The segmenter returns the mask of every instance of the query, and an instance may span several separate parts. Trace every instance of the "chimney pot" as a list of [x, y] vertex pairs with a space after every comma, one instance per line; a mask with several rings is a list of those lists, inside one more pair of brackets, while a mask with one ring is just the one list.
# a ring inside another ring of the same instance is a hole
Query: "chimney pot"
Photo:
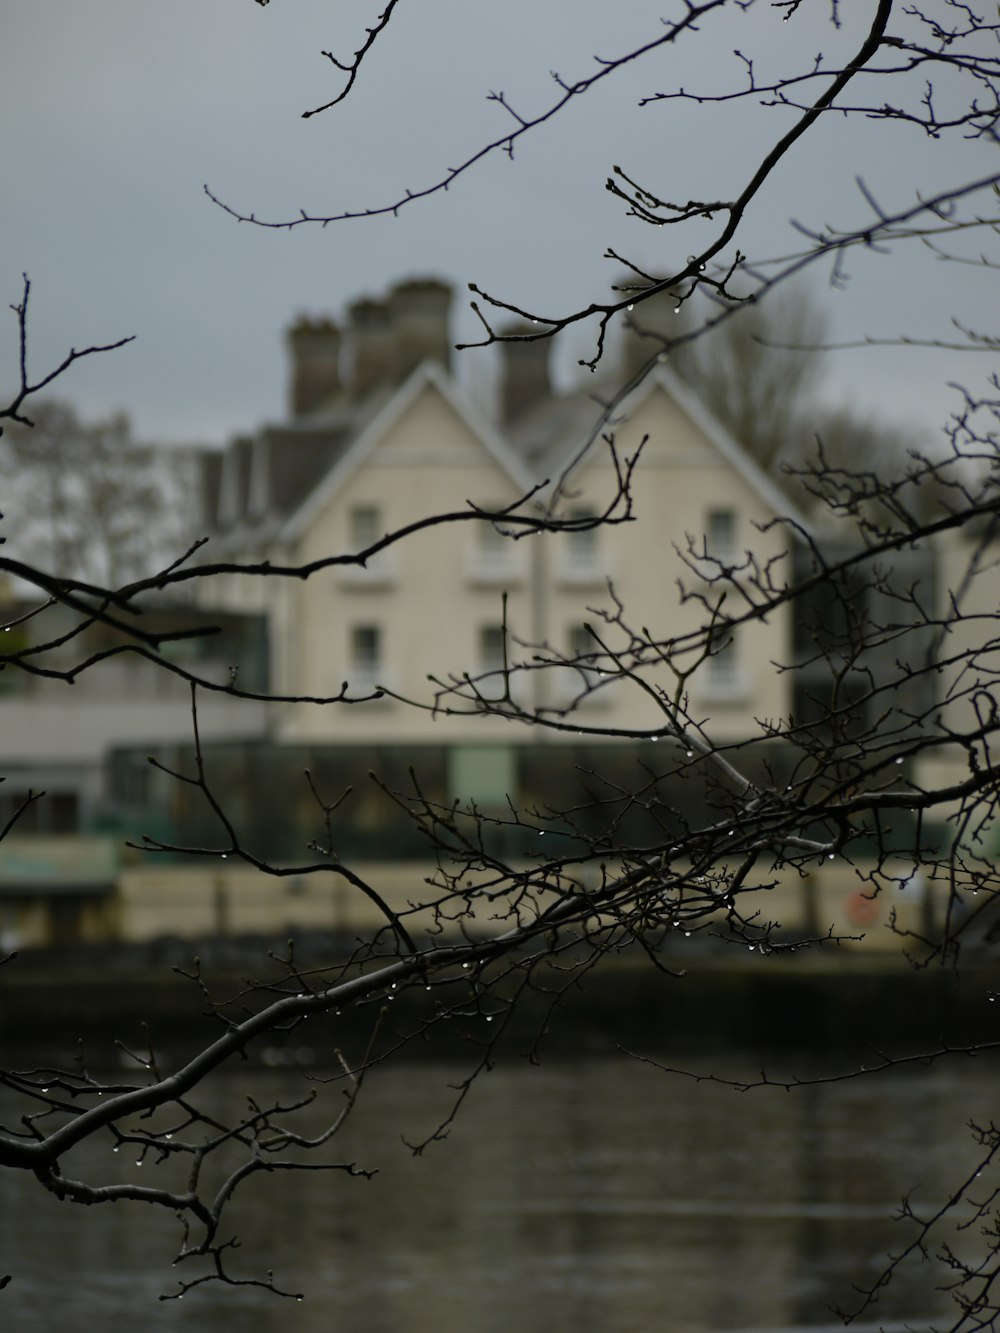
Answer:
[[387, 303], [366, 297], [354, 302], [349, 308], [352, 361], [351, 390], [357, 399], [367, 396], [377, 386], [394, 382], [394, 362], [390, 323], [390, 314]]
[[[500, 392], [501, 422], [508, 423], [551, 395], [549, 364], [551, 338], [535, 339], [523, 341], [505, 341], [500, 344], [503, 361]], [[500, 336], [504, 337], [537, 331], [533, 326], [522, 324], [504, 330]]]
[[450, 368], [451, 350], [449, 335], [449, 315], [453, 292], [449, 284], [434, 278], [416, 278], [397, 283], [389, 294], [388, 301], [394, 346], [395, 379], [399, 383], [426, 359], [437, 360], [446, 370]]
[[296, 417], [311, 413], [341, 390], [340, 365], [341, 331], [330, 319], [311, 320], [301, 316], [286, 335], [291, 357], [291, 380], [289, 398], [290, 413]]

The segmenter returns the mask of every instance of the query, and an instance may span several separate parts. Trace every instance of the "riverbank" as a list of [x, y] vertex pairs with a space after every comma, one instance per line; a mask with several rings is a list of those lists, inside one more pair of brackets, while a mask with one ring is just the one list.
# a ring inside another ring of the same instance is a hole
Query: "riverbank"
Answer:
[[[730, 950], [683, 958], [683, 975], [665, 975], [640, 954], [615, 956], [571, 986], [569, 972], [553, 968], [535, 974], [536, 986], [520, 998], [511, 1016], [492, 998], [475, 1003], [463, 976], [426, 994], [422, 985], [387, 1004], [380, 1000], [297, 1029], [288, 1039], [298, 1058], [323, 1062], [335, 1047], [366, 1042], [382, 1008], [381, 1041], [387, 1048], [442, 1015], [412, 1049], [448, 1056], [489, 1040], [502, 1024], [505, 1048], [556, 1056], [610, 1053], [622, 1045], [668, 1055], [716, 1049], [874, 1052], [889, 1049], [900, 1052], [988, 1042], [1000, 1037], [1000, 1005], [991, 998], [1000, 981], [995, 968], [915, 968], [898, 956], [809, 950], [766, 957]], [[68, 1052], [82, 1039], [88, 1052], [108, 1051], [117, 1040], [131, 1047], [186, 1047], [206, 1042], [222, 1030], [201, 989], [169, 962], [118, 950], [113, 954], [76, 952], [70, 956], [25, 955], [0, 968], [0, 1046], [9, 1053], [41, 1049]], [[231, 1000], [228, 1015], [236, 1019], [261, 1002], [247, 993], [247, 979], [276, 973], [261, 951], [254, 964], [225, 957], [203, 962], [204, 977], [213, 998]], [[255, 1054], [284, 1060], [284, 1047], [270, 1039]], [[680, 957], [666, 962], [681, 971]]]

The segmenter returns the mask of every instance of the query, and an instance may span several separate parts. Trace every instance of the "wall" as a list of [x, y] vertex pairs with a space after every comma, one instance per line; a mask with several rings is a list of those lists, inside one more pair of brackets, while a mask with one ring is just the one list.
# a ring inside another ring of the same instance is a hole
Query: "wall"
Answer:
[[[501, 620], [501, 591], [508, 589], [507, 622], [512, 638], [566, 652], [570, 629], [612, 605], [607, 582], [625, 602], [628, 622], [668, 637], [699, 626], [705, 614], [692, 603], [680, 607], [676, 580], [697, 584], [673, 550], [690, 534], [699, 541], [709, 506], [730, 506], [738, 516], [738, 546], [752, 546], [762, 561], [781, 551], [779, 536], [761, 537], [752, 526], [773, 516], [752, 488], [708, 443], [662, 391], [656, 391], [617, 437], [626, 455], [646, 432], [651, 436], [635, 479], [635, 522], [601, 529], [595, 534], [599, 557], [589, 578], [569, 569], [569, 535], [533, 536], [507, 546], [512, 572], [491, 579], [470, 577], [480, 537], [475, 524], [440, 525], [408, 538], [385, 554], [369, 574], [355, 569], [325, 571], [287, 590], [289, 665], [283, 689], [315, 696], [333, 695], [349, 673], [347, 646], [352, 624], [377, 623], [382, 627], [386, 652], [384, 683], [406, 697], [430, 706], [436, 694], [427, 677], [478, 670], [478, 631]], [[377, 504], [387, 529], [433, 513], [464, 510], [470, 499], [487, 506], [511, 502], [519, 491], [439, 394], [430, 386], [315, 518], [291, 557], [304, 563], [351, 547], [347, 519], [353, 505]], [[388, 700], [355, 708], [291, 706], [278, 712], [279, 735], [291, 739], [413, 739], [494, 738], [508, 728], [506, 722], [470, 717], [444, 719]], [[788, 713], [788, 685], [770, 664], [789, 657], [787, 615], [779, 611], [766, 622], [739, 631], [740, 688], [709, 694], [707, 669], [699, 672], [691, 695], [700, 717], [711, 715], [726, 737], [743, 732], [754, 718]], [[619, 686], [593, 696], [580, 714], [581, 724], [657, 728], [664, 716], [640, 690]], [[614, 492], [614, 473], [605, 455], [573, 477], [573, 503], [603, 509]], [[554, 687], [537, 671], [524, 677], [522, 698], [561, 705], [566, 699], [566, 679]], [[531, 661], [532, 649], [511, 643], [511, 656]], [[655, 677], [673, 692], [674, 678], [662, 668]], [[739, 610], [732, 591], [727, 606]]]

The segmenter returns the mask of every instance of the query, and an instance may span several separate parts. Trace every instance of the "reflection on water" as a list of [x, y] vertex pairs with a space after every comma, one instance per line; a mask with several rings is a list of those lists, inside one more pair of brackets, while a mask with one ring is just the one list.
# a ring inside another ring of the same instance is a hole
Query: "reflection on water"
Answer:
[[[8, 1176], [0, 1202], [0, 1263], [15, 1279], [0, 1296], [0, 1318], [19, 1333], [54, 1333], [120, 1322], [154, 1332], [182, 1327], [188, 1333], [360, 1330], [369, 1333], [548, 1333], [556, 1330], [695, 1333], [841, 1328], [828, 1303], [848, 1299], [851, 1281], [872, 1280], [888, 1247], [899, 1246], [904, 1234], [889, 1220], [903, 1193], [919, 1185], [921, 1199], [941, 1199], [975, 1153], [964, 1123], [977, 1112], [987, 1119], [991, 1088], [986, 1067], [924, 1070], [880, 1080], [807, 1088], [790, 1095], [770, 1088], [744, 1094], [674, 1079], [627, 1060], [501, 1069], [483, 1078], [446, 1141], [414, 1158], [399, 1137], [424, 1138], [450, 1104], [448, 1086], [464, 1073], [459, 1067], [399, 1065], [374, 1077], [340, 1145], [340, 1156], [380, 1172], [369, 1182], [334, 1173], [279, 1174], [252, 1182], [236, 1221], [244, 1271], [259, 1276], [269, 1265], [282, 1286], [307, 1293], [299, 1305], [257, 1291], [205, 1288], [178, 1302], [158, 1302], [159, 1292], [174, 1289], [175, 1223], [151, 1209], [125, 1203], [86, 1210], [45, 1197], [30, 1181]], [[918, 1266], [901, 1274], [862, 1329], [928, 1327], [943, 1308], [929, 1271]], [[216, 1095], [234, 1107], [244, 1104], [247, 1077], [257, 1099], [288, 1093], [293, 1075], [272, 1071], [224, 1079]], [[116, 1162], [107, 1141], [63, 1165], [93, 1182], [110, 1179]]]

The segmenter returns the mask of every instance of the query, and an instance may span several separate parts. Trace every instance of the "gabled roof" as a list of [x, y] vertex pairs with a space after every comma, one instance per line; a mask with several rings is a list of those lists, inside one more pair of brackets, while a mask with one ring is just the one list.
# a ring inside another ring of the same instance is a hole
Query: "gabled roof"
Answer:
[[267, 514], [282, 520], [297, 509], [349, 446], [349, 433], [342, 427], [339, 433], [334, 430], [310, 433], [290, 432], [281, 427], [271, 427], [259, 434], [255, 442], [252, 485], [249, 515], [250, 519]]
[[544, 475], [553, 461], [576, 450], [601, 421], [602, 409], [600, 401], [593, 391], [583, 389], [563, 394], [551, 393], [518, 415], [505, 428], [516, 452], [539, 476]]
[[[808, 532], [814, 525], [798, 505], [715, 417], [690, 387], [669, 367], [659, 364], [643, 378], [642, 382], [617, 405], [608, 417], [608, 427], [613, 429], [614, 423], [626, 421], [657, 391], [665, 393], [699, 431], [709, 444], [742, 478], [769, 510], [777, 516], [789, 518]], [[574, 464], [574, 456], [584, 444], [581, 434], [556, 432], [547, 464], [552, 476]], [[603, 417], [597, 402], [593, 399], [594, 413], [591, 428], [596, 430]], [[580, 459], [580, 466], [586, 466], [589, 454]]]
[[425, 389], [431, 388], [438, 393], [519, 491], [526, 493], [533, 484], [528, 471], [519, 457], [436, 361], [426, 360], [400, 385], [347, 446], [334, 464], [297, 509], [289, 515], [279, 534], [281, 541], [296, 540], [399, 422], [404, 419]]
[[318, 411], [303, 419], [261, 426], [252, 437], [234, 438], [221, 452], [202, 456], [201, 481], [205, 511], [223, 540], [233, 539], [237, 545], [260, 538], [270, 539], [273, 529], [295, 511], [348, 447], [353, 433], [371, 415], [372, 407], [368, 402], [349, 412], [340, 403], [337, 411]]
[[506, 427], [509, 441], [486, 419], [437, 360], [426, 360], [399, 387], [380, 389], [357, 405], [343, 402], [291, 422], [262, 427], [253, 439], [234, 440], [221, 459], [206, 470], [206, 499], [216, 498], [223, 535], [243, 541], [295, 541], [392, 430], [409, 412], [428, 387], [437, 393], [521, 494], [543, 478], [557, 478], [568, 468], [587, 467], [589, 451], [576, 461], [587, 439], [632, 416], [657, 392], [664, 393], [693, 425], [712, 449], [739, 475], [773, 515], [791, 519], [809, 533], [815, 526], [787, 492], [766, 472], [672, 369], [659, 364], [609, 413], [594, 393], [582, 391], [548, 397]]

